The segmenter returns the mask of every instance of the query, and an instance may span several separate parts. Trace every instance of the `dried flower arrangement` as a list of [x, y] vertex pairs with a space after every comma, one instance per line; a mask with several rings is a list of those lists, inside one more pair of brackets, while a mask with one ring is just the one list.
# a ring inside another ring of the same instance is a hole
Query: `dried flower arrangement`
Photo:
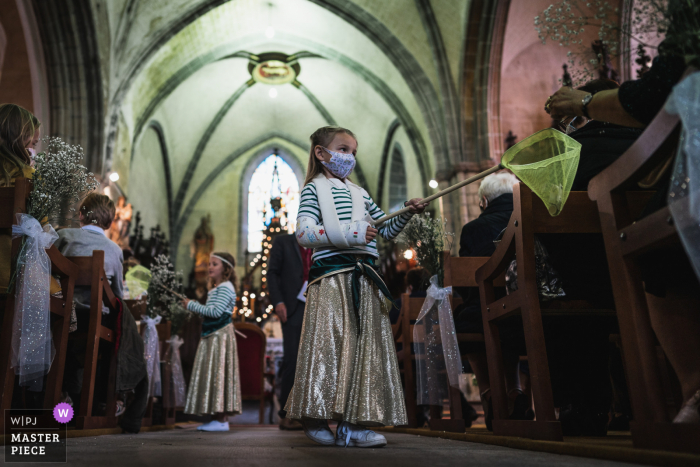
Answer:
[[415, 250], [417, 263], [426, 270], [430, 276], [437, 275], [439, 288], [444, 286], [444, 264], [443, 251], [451, 249], [454, 233], [445, 232], [446, 221], [439, 217], [431, 217], [430, 212], [420, 215], [414, 215], [395, 240], [397, 243], [405, 245]]
[[[546, 9], [539, 15], [534, 18], [535, 29], [543, 44], [549, 40], [562, 46], [571, 47], [567, 54], [574, 86], [597, 77], [599, 68], [607, 66], [609, 59], [631, 51], [625, 49], [634, 43], [648, 49], [656, 49], [647, 39], [654, 36], [662, 37], [673, 28], [672, 46], [686, 55], [696, 54], [700, 37], [700, 7], [695, 0], [634, 0], [629, 12], [630, 21], [621, 21], [621, 11], [606, 1], [560, 0]], [[597, 29], [598, 45], [594, 54], [588, 44], [583, 44], [583, 36], [588, 27]]]
[[54, 137], [40, 140], [46, 145], [46, 151], [37, 154], [35, 158], [35, 172], [33, 176], [33, 189], [28, 200], [27, 213], [44, 224], [51, 218], [60, 218], [60, 211], [67, 206], [70, 213], [76, 212], [75, 206], [88, 194], [96, 189], [100, 185], [93, 175], [82, 163], [84, 155], [81, 147], [63, 142], [60, 138]]
[[169, 289], [178, 293], [182, 293], [182, 271], [175, 271], [174, 267], [169, 258], [165, 255], [160, 255], [155, 258], [155, 262], [151, 265], [151, 281], [148, 287], [147, 294], [147, 313], [149, 317], [154, 317], [160, 315], [163, 319], [171, 321], [172, 330], [172, 334], [177, 334], [189, 319], [191, 314], [181, 306], [180, 299], [174, 294], [167, 289]]

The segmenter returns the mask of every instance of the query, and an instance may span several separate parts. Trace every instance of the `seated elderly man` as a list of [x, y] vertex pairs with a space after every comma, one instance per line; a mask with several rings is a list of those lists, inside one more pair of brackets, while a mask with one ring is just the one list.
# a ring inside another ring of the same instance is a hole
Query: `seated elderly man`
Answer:
[[[513, 185], [519, 182], [510, 172], [500, 172], [484, 178], [478, 190], [479, 204], [482, 211], [481, 215], [464, 226], [461, 233], [459, 255], [465, 257], [491, 256], [495, 251], [496, 245], [494, 241], [506, 227], [513, 211]], [[532, 414], [526, 397], [521, 390], [519, 378], [519, 353], [517, 347], [523, 344], [522, 332], [514, 328], [511, 333], [509, 329], [502, 329], [504, 347], [503, 351], [505, 376], [509, 398], [510, 419], [532, 419]], [[493, 416], [488, 369], [484, 344], [479, 343], [470, 343], [463, 345], [462, 351], [466, 353], [472, 369], [476, 376], [480, 391], [487, 427], [490, 431]], [[457, 288], [457, 292], [463, 297], [463, 303], [455, 311], [455, 325], [458, 333], [484, 333], [479, 292], [478, 288]]]
[[[123, 295], [123, 256], [121, 248], [107, 237], [106, 230], [110, 227], [115, 216], [115, 206], [108, 196], [92, 193], [86, 197], [79, 210], [80, 228], [68, 228], [59, 230], [55, 245], [64, 256], [92, 256], [95, 249], [104, 251], [104, 269], [114, 295], [121, 299]], [[138, 433], [147, 402], [148, 381], [144, 365], [126, 365], [118, 371], [117, 390], [135, 390], [136, 394], [133, 402], [126, 409], [122, 401], [118, 401], [117, 416], [124, 414], [121, 425], [125, 432]], [[67, 352], [63, 386], [67, 401], [79, 401], [82, 390], [82, 368], [84, 360], [85, 342], [69, 341]], [[128, 311], [122, 314], [121, 341], [117, 362], [143, 362], [143, 345], [132, 316]], [[84, 332], [88, 330], [91, 290], [89, 286], [76, 286], [74, 290], [78, 330]], [[108, 365], [98, 362], [95, 390], [95, 399], [106, 397], [108, 377]], [[116, 330], [118, 315], [103, 306], [102, 325]]]

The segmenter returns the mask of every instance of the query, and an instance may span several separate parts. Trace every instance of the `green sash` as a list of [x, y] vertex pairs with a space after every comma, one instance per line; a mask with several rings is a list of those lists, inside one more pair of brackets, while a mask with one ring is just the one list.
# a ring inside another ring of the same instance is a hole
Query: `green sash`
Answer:
[[375, 263], [375, 258], [369, 255], [363, 255], [341, 254], [317, 260], [312, 264], [309, 274], [309, 287], [324, 278], [337, 274], [347, 272], [352, 272], [352, 279], [351, 286], [354, 311], [355, 309], [358, 328], [358, 333], [361, 332], [360, 325], [359, 309], [360, 297], [360, 287], [359, 280], [362, 275], [366, 275], [378, 288], [387, 299], [393, 302], [391, 295]]

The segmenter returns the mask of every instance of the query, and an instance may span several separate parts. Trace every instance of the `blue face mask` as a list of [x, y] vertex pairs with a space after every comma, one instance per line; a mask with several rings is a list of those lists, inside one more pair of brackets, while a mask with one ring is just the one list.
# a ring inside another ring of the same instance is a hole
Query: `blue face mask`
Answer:
[[354, 154], [349, 154], [331, 151], [326, 148], [322, 148], [332, 156], [329, 162], [321, 161], [321, 162], [332, 174], [341, 179], [346, 179], [354, 169], [356, 162]]

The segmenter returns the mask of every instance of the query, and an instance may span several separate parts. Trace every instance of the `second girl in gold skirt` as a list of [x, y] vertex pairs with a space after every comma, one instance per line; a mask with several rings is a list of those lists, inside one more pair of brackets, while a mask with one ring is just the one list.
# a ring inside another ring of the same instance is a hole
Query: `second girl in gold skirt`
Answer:
[[184, 413], [200, 415], [207, 414], [214, 415], [214, 420], [197, 428], [201, 431], [229, 431], [227, 417], [241, 413], [241, 390], [236, 340], [232, 316], [236, 300], [236, 293], [233, 285], [236, 281], [234, 257], [226, 252], [215, 252], [210, 257], [208, 269], [211, 287], [205, 306], [191, 300], [183, 300], [183, 305], [187, 310], [203, 315], [202, 334], [197, 350], [186, 401]]

